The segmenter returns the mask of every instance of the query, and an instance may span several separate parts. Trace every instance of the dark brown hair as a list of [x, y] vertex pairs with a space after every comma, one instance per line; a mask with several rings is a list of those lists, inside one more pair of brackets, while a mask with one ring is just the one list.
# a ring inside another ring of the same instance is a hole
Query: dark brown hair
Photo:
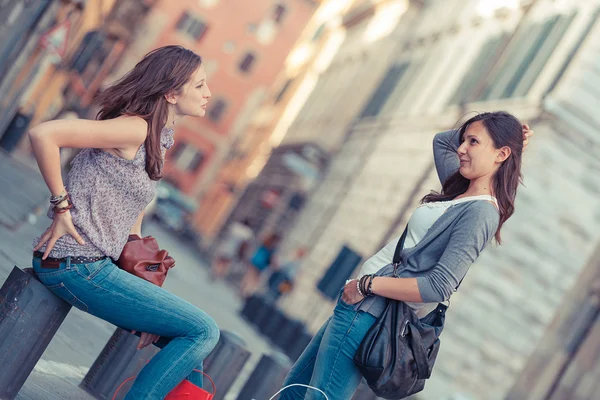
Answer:
[[150, 52], [129, 72], [122, 79], [99, 94], [97, 98], [101, 108], [96, 118], [100, 120], [112, 119], [123, 115], [139, 116], [148, 122], [148, 134], [144, 143], [146, 151], [146, 171], [151, 180], [158, 180], [162, 178], [163, 161], [161, 147], [161, 132], [167, 123], [168, 115], [168, 103], [164, 95], [173, 92], [178, 93], [189, 80], [202, 63], [201, 57], [193, 52], [180, 46], [171, 45], [159, 48]]
[[[511, 154], [502, 164], [493, 176], [492, 186], [494, 195], [498, 201], [500, 220], [495, 239], [500, 245], [501, 241], [500, 231], [502, 226], [514, 212], [514, 203], [519, 183], [522, 183], [521, 165], [523, 146], [523, 135], [521, 122], [515, 117], [507, 112], [499, 111], [478, 114], [467, 121], [457, 130], [461, 143], [464, 139], [464, 135], [468, 127], [475, 122], [480, 121], [490, 136], [496, 150], [505, 146], [511, 148]], [[471, 181], [464, 177], [458, 171], [444, 181], [441, 193], [432, 193], [427, 195], [422, 199], [422, 203], [450, 200], [466, 192]]]

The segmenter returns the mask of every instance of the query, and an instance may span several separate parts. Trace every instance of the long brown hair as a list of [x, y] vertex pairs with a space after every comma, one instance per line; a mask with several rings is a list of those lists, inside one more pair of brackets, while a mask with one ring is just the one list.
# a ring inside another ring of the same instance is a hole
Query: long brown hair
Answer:
[[201, 65], [201, 57], [192, 51], [176, 45], [169, 45], [151, 51], [129, 72], [122, 79], [99, 94], [97, 98], [101, 108], [96, 117], [99, 120], [111, 119], [124, 115], [132, 115], [141, 117], [148, 122], [148, 134], [144, 143], [146, 151], [146, 171], [151, 180], [158, 180], [162, 178], [163, 161], [161, 147], [161, 132], [167, 123], [168, 115], [168, 103], [164, 96], [172, 92], [179, 93], [185, 83], [189, 81], [193, 74]]
[[[519, 183], [522, 183], [521, 167], [523, 144], [522, 124], [517, 118], [507, 112], [499, 111], [478, 114], [465, 122], [457, 131], [462, 143], [466, 131], [469, 126], [477, 121], [481, 121], [492, 140], [493, 144], [496, 149], [506, 146], [511, 149], [511, 154], [501, 165], [494, 175], [492, 185], [494, 194], [498, 202], [500, 217], [499, 225], [495, 235], [496, 240], [500, 245], [501, 241], [500, 231], [502, 226], [514, 213], [514, 203]], [[458, 171], [444, 181], [441, 193], [431, 193], [422, 198], [422, 203], [451, 200], [467, 191], [471, 180], [464, 177]]]

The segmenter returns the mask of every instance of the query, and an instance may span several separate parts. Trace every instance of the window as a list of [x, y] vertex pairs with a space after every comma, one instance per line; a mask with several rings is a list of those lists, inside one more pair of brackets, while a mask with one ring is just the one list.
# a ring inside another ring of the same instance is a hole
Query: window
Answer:
[[516, 34], [509, 44], [501, 62], [488, 78], [489, 84], [481, 94], [477, 100], [485, 100], [525, 96], [539, 75], [550, 56], [559, 43], [573, 20], [574, 15], [553, 16], [543, 23], [527, 24]]
[[600, 8], [598, 8], [590, 19], [585, 29], [581, 32], [578, 40], [571, 50], [569, 56], [565, 58], [565, 60], [560, 70], [556, 75], [553, 82], [547, 90], [549, 93], [553, 90], [564, 74], [573, 59], [574, 59], [575, 55], [585, 40], [589, 35], [590, 31], [592, 30], [600, 16]]
[[485, 79], [497, 62], [499, 57], [507, 42], [510, 35], [506, 34], [500, 36], [494, 37], [490, 39], [483, 45], [479, 54], [470, 67], [468, 73], [466, 73], [461, 83], [457, 88], [449, 104], [464, 104], [470, 102], [477, 97], [478, 92], [481, 88], [482, 84], [485, 84]]
[[324, 295], [330, 299], [335, 300], [339, 294], [340, 288], [344, 286], [345, 281], [350, 278], [352, 274], [362, 259], [362, 256], [346, 246], [343, 246], [336, 258], [317, 285], [318, 290]]
[[181, 142], [176, 142], [174, 148], [170, 152], [170, 156], [173, 160], [177, 160], [181, 155], [185, 149], [187, 145], [186, 144]]
[[575, 17], [575, 13], [569, 16], [564, 15], [559, 18], [554, 27], [548, 36], [534, 51], [531, 57], [531, 62], [527, 68], [522, 69], [523, 73], [520, 74], [518, 78], [510, 89], [511, 97], [521, 97], [526, 95], [531, 88], [558, 44], [565, 34]]
[[253, 66], [256, 58], [252, 52], [247, 52], [243, 58], [242, 59], [239, 65], [239, 69], [244, 72], [249, 73]]
[[191, 160], [188, 166], [188, 170], [192, 172], [194, 172], [198, 171], [203, 163], [204, 159], [204, 154], [198, 151], [196, 151]]
[[178, 143], [175, 148], [172, 154], [172, 157], [178, 169], [188, 172], [197, 172], [203, 164], [205, 158], [204, 153], [200, 151], [192, 146], [184, 143]]
[[190, 36], [196, 40], [198, 40], [203, 37], [207, 30], [208, 25], [199, 18], [185, 11], [177, 23], [177, 30], [181, 32]]
[[316, 30], [313, 35], [311, 39], [312, 42], [314, 42], [320, 39], [322, 36], [324, 32], [325, 28], [325, 23], [322, 23]]
[[274, 7], [273, 11], [272, 18], [275, 23], [280, 24], [282, 21], [286, 13], [286, 7], [282, 4], [278, 4]]
[[223, 100], [222, 99], [218, 99], [214, 101], [213, 101], [208, 113], [208, 117], [213, 121], [215, 122], [219, 122], [222, 118], [225, 111], [227, 107], [227, 103]]
[[377, 116], [380, 112], [392, 92], [408, 68], [408, 64], [403, 64], [399, 65], [395, 65], [390, 68], [378, 87], [375, 91], [361, 114], [361, 118]]
[[276, 104], [280, 102], [283, 97], [294, 80], [294, 78], [289, 78], [281, 88], [274, 100], [274, 104]]

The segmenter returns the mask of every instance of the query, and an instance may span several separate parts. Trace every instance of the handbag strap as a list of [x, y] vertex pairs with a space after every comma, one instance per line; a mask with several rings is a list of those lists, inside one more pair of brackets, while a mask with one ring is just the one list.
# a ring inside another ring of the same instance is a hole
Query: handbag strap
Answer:
[[401, 251], [403, 250], [405, 241], [408, 231], [408, 223], [396, 246], [392, 262], [394, 267], [394, 276], [397, 277], [397, 267], [400, 265], [401, 261]]
[[431, 375], [431, 369], [425, 350], [420, 332], [413, 325], [409, 323], [408, 326], [410, 330], [410, 334], [408, 335], [410, 343], [410, 347], [412, 351], [417, 369], [417, 375], [419, 379], [429, 379]]
[[[401, 262], [401, 253], [404, 247], [405, 240], [408, 232], [408, 223], [396, 246], [393, 258], [392, 263], [394, 267], [393, 276], [398, 277], [397, 273], [397, 269]], [[458, 290], [464, 278], [464, 275], [455, 289]]]

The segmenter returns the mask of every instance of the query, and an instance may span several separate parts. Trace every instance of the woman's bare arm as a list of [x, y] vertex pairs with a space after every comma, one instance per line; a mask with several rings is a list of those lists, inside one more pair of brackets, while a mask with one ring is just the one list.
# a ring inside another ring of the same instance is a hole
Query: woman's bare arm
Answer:
[[138, 148], [145, 140], [147, 133], [147, 124], [142, 118], [131, 116], [125, 116], [114, 119], [98, 121], [92, 120], [58, 120], [45, 122], [34, 127], [29, 132], [33, 152], [42, 175], [53, 196], [59, 195], [64, 189], [60, 161], [60, 148], [81, 148], [124, 149]]
[[144, 216], [144, 212], [142, 211], [132, 228], [129, 234], [132, 235], [137, 235], [141, 237], [142, 237], [142, 224]]

